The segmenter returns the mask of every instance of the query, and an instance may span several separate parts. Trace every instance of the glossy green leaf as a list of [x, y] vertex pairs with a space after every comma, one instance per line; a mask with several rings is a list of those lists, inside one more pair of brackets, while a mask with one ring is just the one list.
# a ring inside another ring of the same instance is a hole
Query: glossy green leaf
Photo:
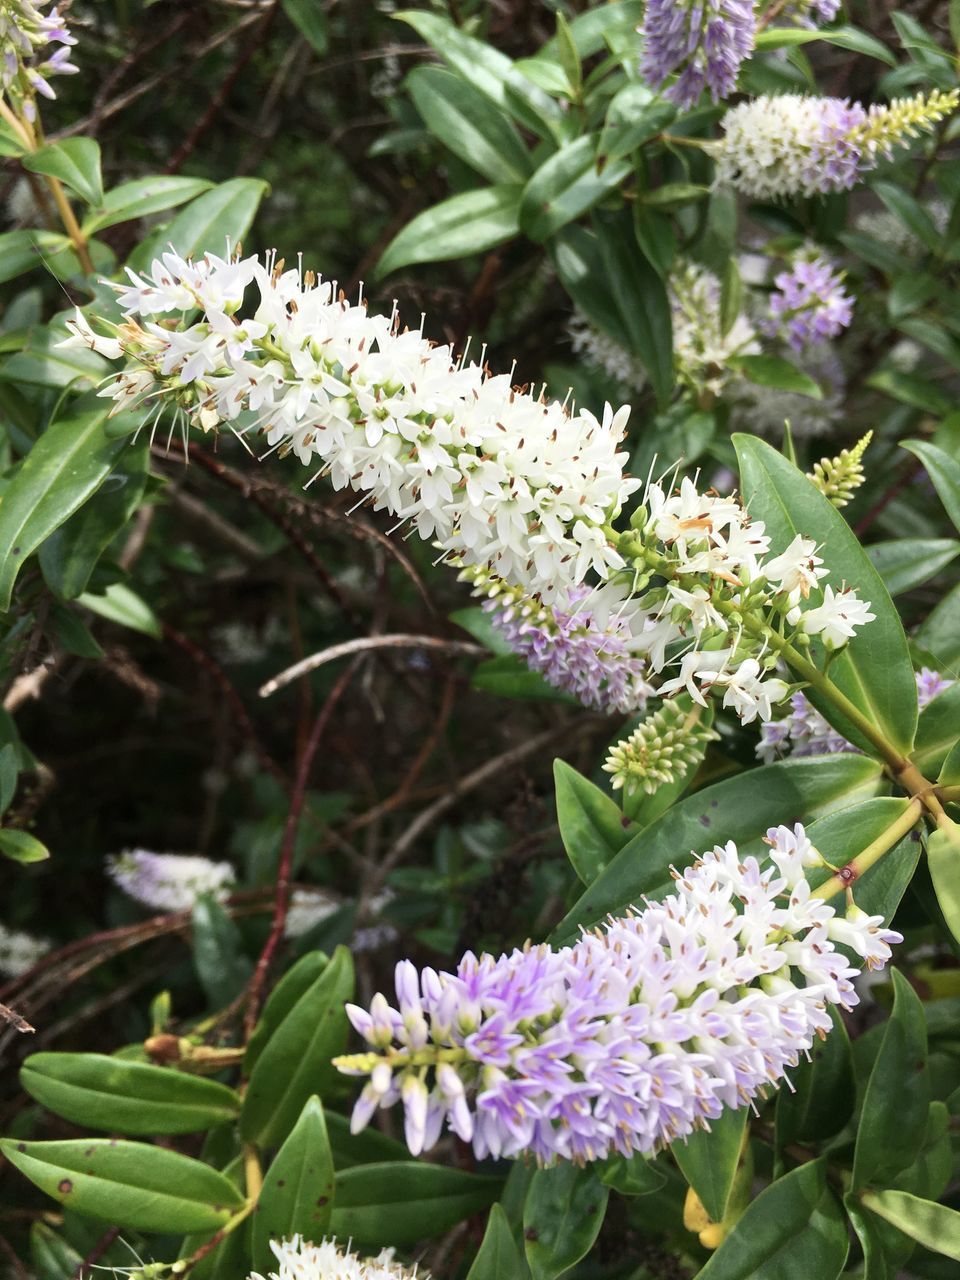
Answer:
[[748, 852], [763, 852], [762, 838], [768, 828], [784, 821], [809, 820], [875, 794], [882, 784], [880, 765], [864, 757], [849, 754], [817, 759], [794, 759], [773, 763], [714, 784], [681, 801], [628, 842], [588, 888], [554, 932], [557, 939], [568, 939], [580, 925], [589, 925], [648, 896], [664, 893], [671, 885], [670, 865], [684, 866], [691, 854], [704, 852], [719, 841], [733, 840]]
[[609, 1192], [591, 1166], [580, 1168], [569, 1163], [562, 1163], [537, 1171], [534, 1175], [523, 1208], [523, 1234], [525, 1255], [533, 1280], [552, 1280], [566, 1272], [589, 1252], [602, 1226]]
[[926, 248], [939, 253], [943, 245], [943, 237], [930, 215], [920, 202], [903, 187], [888, 181], [875, 181], [871, 184], [873, 190], [887, 208]]
[[283, 9], [289, 19], [311, 46], [315, 52], [322, 55], [326, 52], [329, 46], [329, 37], [327, 13], [327, 5], [321, 0], [282, 0]]
[[937, 773], [960, 737], [960, 683], [955, 683], [931, 700], [920, 714], [915, 747], [911, 757], [925, 776], [930, 777]]
[[[52, 601], [50, 609], [50, 616], [58, 642], [66, 652], [85, 658], [98, 661], [104, 657], [104, 651], [95, 639], [89, 629], [74, 610], [57, 601]], [[46, 545], [42, 543], [41, 552]]]
[[960, 1212], [943, 1205], [898, 1190], [866, 1191], [860, 1198], [867, 1208], [928, 1249], [960, 1262]]
[[46, 1053], [31, 1054], [21, 1067], [20, 1080], [24, 1089], [46, 1108], [78, 1125], [135, 1136], [197, 1132], [234, 1119], [239, 1112], [239, 1099], [234, 1091], [221, 1083], [166, 1068], [93, 1053]]
[[847, 1195], [843, 1202], [863, 1252], [863, 1280], [896, 1280], [899, 1262], [887, 1248], [887, 1233], [883, 1231], [883, 1224], [863, 1208], [857, 1195]]
[[869, 1184], [882, 1183], [909, 1166], [922, 1146], [929, 1102], [929, 1082], [927, 1070], [927, 1038], [923, 1007], [908, 981], [893, 968], [894, 1004], [867, 1082], [855, 1149], [852, 1184], [855, 1190]]
[[24, 155], [21, 162], [24, 168], [32, 172], [57, 178], [91, 207], [99, 207], [103, 200], [103, 192], [100, 147], [96, 141], [87, 137], [74, 137], [44, 145], [36, 151]]
[[699, 1280], [832, 1280], [839, 1276], [846, 1262], [849, 1244], [843, 1216], [835, 1196], [826, 1183], [823, 1159], [804, 1164], [769, 1185], [748, 1206], [734, 1228], [698, 1274]]
[[532, 171], [532, 164], [526, 147], [511, 120], [483, 94], [460, 76], [438, 67], [426, 66], [411, 71], [406, 83], [419, 113], [432, 134], [438, 138], [458, 157], [492, 183], [523, 183]]
[[598, 154], [612, 161], [624, 158], [644, 143], [655, 137], [672, 122], [676, 115], [676, 109], [672, 104], [665, 102], [646, 85], [639, 83], [630, 83], [621, 88], [612, 98], [608, 107], [598, 146]]
[[253, 968], [250, 960], [241, 953], [239, 928], [224, 907], [209, 894], [200, 894], [192, 910], [191, 933], [193, 963], [211, 1008], [218, 1009], [226, 1006], [240, 994], [250, 977]]
[[939, 907], [950, 930], [956, 940], [960, 943], [960, 826], [951, 828], [939, 828], [928, 837], [926, 847], [928, 865]]
[[524, 660], [515, 654], [505, 654], [489, 658], [476, 666], [471, 676], [471, 686], [495, 696], [520, 700], [542, 700], [574, 704], [575, 700], [571, 695], [548, 683], [544, 676], [530, 669]]
[[597, 158], [596, 137], [584, 135], [549, 157], [530, 178], [523, 191], [519, 214], [520, 229], [534, 241], [542, 242], [589, 210], [624, 181], [633, 169], [627, 160], [610, 160], [605, 163]]
[[75, 261], [71, 252], [71, 243], [68, 237], [60, 233], [43, 230], [19, 229], [0, 234], [0, 283], [4, 283], [19, 276], [36, 267], [49, 266], [59, 276], [68, 272], [70, 263]]
[[773, 355], [739, 355], [731, 358], [730, 363], [739, 370], [747, 380], [755, 384], [804, 395], [817, 400], [822, 399], [822, 391], [816, 381], [787, 359]]
[[644, 205], [662, 209], [682, 206], [694, 201], [705, 199], [711, 194], [711, 188], [701, 184], [679, 183], [667, 183], [643, 192], [639, 198]]
[[261, 1053], [277, 1029], [300, 999], [313, 985], [329, 964], [329, 957], [321, 951], [310, 951], [295, 961], [273, 988], [264, 1006], [246, 1050], [244, 1062], [244, 1074], [250, 1076]]
[[556, 41], [558, 57], [569, 87], [575, 95], [580, 95], [583, 84], [583, 72], [581, 58], [568, 21], [560, 9], [556, 15]]
[[[268, 184], [262, 180], [250, 178], [235, 178], [219, 184], [198, 197], [179, 213], [162, 232], [156, 247], [171, 248], [184, 257], [198, 257], [207, 251], [224, 256], [228, 243], [234, 247], [248, 232], [261, 202], [268, 189]], [[144, 260], [152, 255], [153, 245], [146, 241], [142, 251], [138, 251], [131, 259], [138, 265], [148, 265]]]
[[362, 1165], [338, 1173], [330, 1232], [339, 1239], [349, 1239], [366, 1248], [408, 1247], [425, 1238], [436, 1238], [467, 1217], [484, 1210], [496, 1199], [503, 1184], [500, 1178], [478, 1176], [451, 1167], [412, 1161]]
[[[912, 748], [917, 722], [916, 684], [902, 623], [884, 584], [841, 514], [804, 475], [770, 445], [754, 437], [737, 434], [733, 438], [739, 461], [745, 503], [753, 518], [764, 522], [773, 555], [782, 552], [798, 533], [817, 538], [818, 549], [835, 589], [843, 583], [857, 591], [861, 599], [868, 600], [875, 616], [833, 660], [828, 671], [832, 683], [844, 693], [894, 747], [906, 753]], [[853, 724], [812, 688], [807, 695], [821, 713], [849, 740], [870, 749]]]
[[405, 266], [423, 262], [443, 261], [485, 251], [505, 242], [519, 234], [518, 218], [522, 186], [515, 184], [501, 184], [456, 195], [423, 211], [404, 227], [388, 245], [377, 266], [377, 275], [383, 276]]
[[955, 786], [960, 785], [960, 740], [956, 745], [950, 750], [945, 759], [938, 776], [938, 782], [943, 786]]
[[628, 338], [627, 348], [641, 359], [646, 369], [659, 406], [663, 409], [669, 401], [674, 383], [672, 320], [669, 301], [663, 280], [641, 251], [629, 211], [617, 214], [597, 215], [595, 221], [601, 257], [605, 267], [607, 282]]
[[570, 225], [552, 240], [548, 248], [562, 284], [577, 307], [593, 323], [616, 340], [623, 348], [631, 345], [630, 333], [607, 284], [605, 263], [602, 259], [598, 237], [580, 225]]
[[[608, 0], [598, 8], [579, 13], [569, 23], [570, 36], [581, 58], [585, 59], [605, 50], [612, 35], [634, 33], [643, 15], [643, 0]], [[538, 51], [536, 56], [547, 59], [557, 56], [557, 37], [552, 37]]]
[[589, 885], [629, 838], [631, 825], [615, 802], [598, 787], [562, 760], [553, 761], [557, 812], [561, 838], [573, 868], [584, 885]]
[[129, 221], [144, 218], [182, 204], [211, 189], [214, 184], [203, 178], [174, 175], [153, 175], [121, 184], [105, 194], [99, 207], [90, 213], [83, 224], [83, 230], [87, 234]]
[[953, 525], [960, 531], [960, 462], [932, 443], [925, 441], [911, 439], [902, 442], [902, 446], [914, 454], [923, 464], [940, 498]]
[[494, 1204], [490, 1211], [482, 1243], [465, 1280], [523, 1280], [529, 1273], [525, 1262], [518, 1249], [506, 1214], [500, 1204]]
[[616, 1157], [609, 1159], [599, 1170], [599, 1175], [604, 1184], [625, 1196], [645, 1196], [657, 1191], [663, 1187], [666, 1181], [666, 1175], [657, 1163], [638, 1154], [628, 1158]]
[[673, 1144], [671, 1151], [687, 1182], [693, 1188], [713, 1222], [722, 1222], [726, 1215], [727, 1205], [737, 1172], [748, 1115], [746, 1107], [735, 1110], [725, 1109], [718, 1119], [711, 1121], [710, 1130], [700, 1130]]
[[36, 837], [22, 830], [11, 828], [0, 828], [0, 855], [21, 864], [30, 864], [45, 860], [50, 857], [49, 851]]
[[77, 599], [77, 603], [109, 621], [158, 639], [162, 636], [162, 626], [150, 606], [136, 593], [124, 583], [113, 583], [101, 594], [83, 592]]
[[340, 1171], [358, 1165], [365, 1164], [403, 1161], [410, 1157], [406, 1146], [369, 1127], [356, 1134], [350, 1133], [350, 1120], [345, 1116], [328, 1110], [325, 1117], [328, 1135], [336, 1169]]
[[795, 1142], [818, 1142], [834, 1136], [846, 1126], [855, 1107], [855, 1088], [849, 1038], [843, 1021], [836, 1009], [831, 1008], [833, 1028], [823, 1040], [817, 1040], [811, 1050], [809, 1060], [803, 1057], [790, 1074], [790, 1087], [781, 1082], [777, 1095], [776, 1116], [776, 1137], [778, 1146], [782, 1149]]
[[[893, 824], [903, 817], [910, 803], [903, 797], [879, 796], [831, 813], [808, 825], [808, 834], [827, 862], [833, 866], [841, 867], [886, 833]], [[903, 838], [860, 876], [855, 887], [856, 903], [870, 915], [882, 915], [887, 922], [891, 920], [912, 878], [920, 856], [920, 840], [912, 833]], [[808, 872], [810, 883], [817, 886], [831, 876], [829, 867]]]
[[952, 539], [925, 539], [903, 538], [874, 543], [864, 550], [883, 580], [891, 596], [911, 590], [937, 575], [960, 554], [960, 541]]
[[852, 26], [844, 26], [820, 30], [776, 26], [757, 32], [755, 43], [758, 50], [784, 48], [801, 45], [817, 40], [828, 42], [852, 52], [857, 52], [884, 62], [891, 67], [896, 65], [896, 59], [889, 49], [874, 37]]
[[30, 1228], [30, 1248], [32, 1267], [37, 1280], [63, 1280], [76, 1274], [83, 1264], [84, 1256], [43, 1221], [35, 1221]]
[[149, 470], [149, 442], [144, 438], [120, 456], [104, 484], [81, 509], [42, 543], [39, 550], [41, 568], [48, 586], [61, 598], [73, 599], [85, 591], [91, 574], [104, 551], [125, 527], [138, 508], [145, 489]]
[[542, 138], [559, 137], [562, 124], [562, 113], [559, 104], [523, 76], [515, 67], [510, 58], [486, 42], [467, 35], [446, 18], [436, 14], [413, 10], [397, 13], [397, 19], [407, 23], [457, 72], [501, 109]]
[[945, 671], [960, 665], [960, 583], [939, 602], [915, 633], [916, 643], [935, 657]]
[[885, 368], [873, 373], [866, 381], [865, 385], [888, 395], [897, 401], [941, 417], [952, 411], [954, 407], [952, 398], [928, 378], [915, 374], [903, 373], [891, 368]]
[[50, 1197], [69, 1208], [123, 1228], [164, 1233], [216, 1230], [243, 1204], [243, 1197], [222, 1173], [177, 1152], [145, 1144], [113, 1139], [86, 1138], [75, 1140], [44, 1142], [20, 1142], [12, 1139], [0, 1140], [0, 1150], [16, 1168]]
[[330, 1060], [345, 1050], [348, 1027], [343, 1006], [353, 995], [353, 962], [349, 951], [341, 945], [320, 974], [288, 1010], [259, 1054], [251, 1074], [241, 1116], [241, 1131], [246, 1139], [267, 1147], [280, 1144], [291, 1131], [308, 1099], [316, 1092], [322, 1097], [325, 1090], [338, 1076]]
[[299, 1232], [307, 1240], [318, 1241], [326, 1236], [333, 1208], [334, 1188], [334, 1165], [321, 1102], [315, 1095], [306, 1102], [295, 1126], [275, 1157], [266, 1173], [253, 1226], [253, 1266], [266, 1274], [275, 1258], [270, 1249], [271, 1240], [288, 1239]]
[[0, 507], [0, 613], [8, 608], [15, 580], [21, 566], [32, 551], [100, 488], [126, 446], [126, 442], [107, 440], [103, 430], [106, 411], [104, 407], [58, 420], [39, 437], [5, 489]]

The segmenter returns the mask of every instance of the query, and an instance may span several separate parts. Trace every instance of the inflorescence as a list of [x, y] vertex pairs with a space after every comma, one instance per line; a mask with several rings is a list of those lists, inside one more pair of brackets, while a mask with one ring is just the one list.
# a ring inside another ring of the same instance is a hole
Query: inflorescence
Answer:
[[235, 883], [235, 872], [230, 863], [216, 862], [198, 855], [151, 852], [143, 849], [135, 849], [107, 859], [107, 871], [111, 879], [127, 894], [146, 907], [163, 912], [191, 910], [200, 896], [209, 895], [221, 902], [228, 897]]
[[787, 269], [778, 273], [774, 281], [775, 288], [770, 297], [769, 314], [763, 328], [767, 335], [781, 338], [798, 354], [812, 347], [821, 346], [839, 335], [851, 322], [853, 311], [853, 299], [843, 289], [843, 276], [825, 256], [815, 250], [798, 253]]
[[715, 102], [728, 96], [735, 90], [740, 66], [754, 48], [756, 22], [752, 0], [647, 0], [642, 31], [643, 45], [640, 73], [653, 88], [660, 89], [672, 74], [679, 73], [663, 92], [665, 97], [685, 109], [694, 105], [706, 87]]
[[341, 1072], [368, 1078], [353, 1112], [352, 1130], [364, 1129], [378, 1108], [404, 1103], [406, 1141], [413, 1155], [434, 1146], [445, 1125], [473, 1147], [478, 1158], [531, 1154], [539, 1161], [593, 1161], [615, 1154], [652, 1153], [716, 1119], [724, 1108], [741, 1108], [776, 1085], [831, 1027], [830, 1005], [850, 1009], [858, 999], [851, 980], [856, 973], [836, 944], [851, 948], [873, 968], [885, 964], [899, 935], [881, 927], [883, 920], [849, 907], [845, 918], [811, 892], [803, 868], [823, 864], [801, 825], [769, 830], [770, 863], [742, 856], [733, 842], [716, 847], [675, 878], [675, 893], [584, 935], [571, 947], [530, 946], [499, 957], [466, 953], [454, 974], [398, 963], [395, 1007], [379, 993], [368, 1010], [350, 1005], [347, 1014], [370, 1049], [335, 1060]]
[[45, 13], [50, 0], [0, 0], [0, 92], [7, 96], [15, 110], [25, 115], [28, 120], [35, 119], [34, 99], [36, 92], [52, 100], [56, 95], [48, 81], [53, 75], [77, 73], [78, 68], [69, 61], [71, 48], [78, 42], [69, 32], [64, 11], [69, 6], [59, 3]]
[[[414, 1267], [410, 1269], [394, 1261], [394, 1249], [385, 1249], [375, 1258], [363, 1259], [348, 1247], [342, 1247], [333, 1239], [323, 1239], [319, 1245], [312, 1244], [299, 1235], [280, 1241], [271, 1241], [271, 1248], [276, 1258], [276, 1270], [271, 1271], [267, 1280], [429, 1280], [429, 1274]], [[248, 1280], [265, 1280], [259, 1273], [253, 1273]]]

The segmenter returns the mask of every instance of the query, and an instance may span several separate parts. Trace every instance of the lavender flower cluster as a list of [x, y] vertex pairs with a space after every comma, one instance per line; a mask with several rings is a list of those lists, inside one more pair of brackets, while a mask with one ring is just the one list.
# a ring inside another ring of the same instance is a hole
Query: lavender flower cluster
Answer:
[[[787, 756], [805, 757], [839, 753], [857, 753], [858, 749], [834, 729], [812, 705], [802, 692], [796, 692], [790, 698], [790, 711], [785, 717], [766, 721], [761, 725], [761, 737], [756, 749], [757, 756], [766, 764]], [[954, 681], [924, 666], [916, 675], [919, 709], [923, 710], [933, 699], [953, 685]]]
[[797, 255], [787, 270], [778, 273], [774, 281], [775, 289], [770, 298], [769, 312], [763, 328], [767, 335], [782, 338], [798, 354], [812, 346], [819, 346], [838, 336], [851, 323], [854, 300], [844, 291], [842, 274], [822, 254], [805, 252]]
[[777, 1083], [831, 1026], [829, 1005], [850, 1009], [859, 1000], [851, 981], [856, 973], [836, 944], [851, 947], [872, 967], [883, 966], [900, 935], [882, 928], [882, 919], [849, 907], [845, 919], [812, 893], [803, 870], [822, 861], [801, 825], [769, 830], [770, 863], [742, 856], [732, 841], [707, 853], [676, 878], [675, 893], [587, 934], [569, 947], [530, 946], [499, 956], [465, 954], [454, 974], [416, 967], [404, 960], [396, 969], [396, 1007], [378, 993], [368, 1011], [350, 1004], [348, 1015], [370, 1050], [335, 1060], [342, 1072], [367, 1078], [351, 1118], [354, 1132], [366, 1127], [376, 1110], [403, 1101], [407, 1144], [414, 1155], [435, 1145], [445, 1124], [482, 1158], [532, 1154], [539, 1162], [599, 1160], [613, 1154], [650, 1153], [707, 1125], [726, 1108], [742, 1107]]
[[684, 109], [694, 105], [706, 87], [715, 102], [730, 95], [735, 89], [741, 64], [754, 47], [756, 25], [752, 0], [648, 0], [642, 30], [644, 47], [641, 62], [641, 75], [654, 88], [660, 88], [673, 73], [680, 72], [676, 80], [666, 89], [664, 96]]
[[70, 48], [78, 43], [68, 30], [64, 11], [67, 5], [57, 4], [45, 14], [49, 0], [3, 0], [0, 4], [0, 88], [30, 120], [36, 116], [31, 94], [38, 92], [51, 100], [56, 96], [48, 81], [52, 75], [77, 73], [78, 68], [69, 61]]

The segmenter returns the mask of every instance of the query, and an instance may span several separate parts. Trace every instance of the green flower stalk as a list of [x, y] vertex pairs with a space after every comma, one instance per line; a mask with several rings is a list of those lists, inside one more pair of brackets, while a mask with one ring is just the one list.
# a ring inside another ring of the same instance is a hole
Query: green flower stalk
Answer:
[[824, 458], [814, 464], [813, 472], [807, 473], [812, 482], [838, 509], [846, 506], [865, 478], [862, 461], [865, 452], [871, 441], [873, 433], [871, 429], [850, 449], [846, 448], [832, 458]]
[[611, 775], [611, 785], [614, 790], [622, 789], [627, 800], [641, 790], [651, 795], [662, 785], [668, 785], [684, 778], [699, 765], [710, 742], [718, 739], [719, 735], [700, 720], [701, 708], [685, 709], [680, 701], [667, 701], [649, 716], [625, 739], [612, 748], [602, 768]]

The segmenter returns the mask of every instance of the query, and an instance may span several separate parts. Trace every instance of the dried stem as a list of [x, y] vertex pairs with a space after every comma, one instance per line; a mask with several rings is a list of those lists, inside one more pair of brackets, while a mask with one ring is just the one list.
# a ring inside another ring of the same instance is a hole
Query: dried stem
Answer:
[[399, 633], [356, 638], [312, 654], [284, 670], [263, 685], [259, 691], [261, 697], [267, 697], [304, 675], [339, 658], [365, 652], [383, 649], [400, 649], [405, 648], [428, 649], [456, 655], [479, 656], [488, 652], [481, 646], [472, 642], [445, 639], [437, 637]]

